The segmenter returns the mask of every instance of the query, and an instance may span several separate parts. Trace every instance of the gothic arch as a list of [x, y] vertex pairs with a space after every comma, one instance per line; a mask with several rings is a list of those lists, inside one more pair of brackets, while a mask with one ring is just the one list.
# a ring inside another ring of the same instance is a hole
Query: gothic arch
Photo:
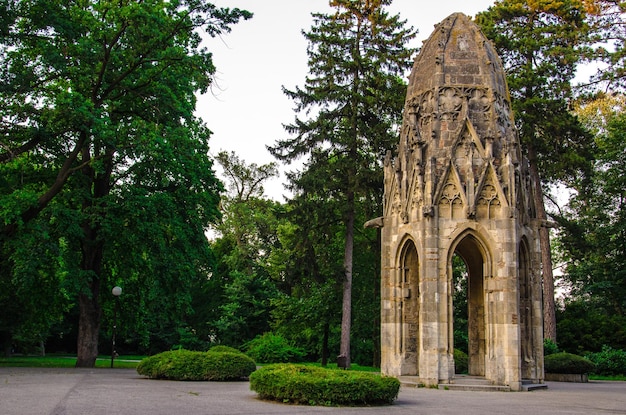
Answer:
[[534, 341], [533, 329], [532, 328], [534, 318], [533, 311], [533, 304], [531, 269], [530, 252], [527, 239], [523, 237], [519, 244], [518, 253], [518, 268], [519, 276], [518, 280], [519, 306], [520, 344], [520, 350], [522, 378], [531, 378], [533, 369], [534, 359], [533, 345]]
[[402, 362], [401, 374], [418, 375], [419, 349], [419, 331], [420, 299], [419, 257], [415, 240], [406, 236], [399, 246], [398, 255], [398, 269], [396, 282], [400, 295], [398, 311], [399, 328], [397, 350]]
[[452, 295], [454, 288], [452, 284], [452, 257], [456, 254], [460, 256], [465, 263], [468, 274], [467, 288], [468, 342], [468, 373], [471, 375], [484, 376], [488, 352], [487, 335], [486, 302], [486, 279], [491, 273], [492, 256], [482, 237], [472, 229], [467, 229], [459, 234], [450, 247], [448, 255], [448, 266], [449, 302], [450, 340], [449, 351], [453, 350], [453, 306]]

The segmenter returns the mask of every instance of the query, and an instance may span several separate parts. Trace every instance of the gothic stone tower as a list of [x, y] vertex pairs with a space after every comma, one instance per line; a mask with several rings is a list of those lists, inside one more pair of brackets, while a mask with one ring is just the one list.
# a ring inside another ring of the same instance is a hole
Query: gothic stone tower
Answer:
[[531, 202], [531, 189], [512, 116], [509, 95], [502, 64], [493, 47], [472, 21], [464, 14], [453, 14], [438, 25], [417, 56], [410, 77], [399, 144], [393, 157], [390, 151], [385, 159], [384, 216], [368, 224], [382, 227], [381, 337], [382, 373], [393, 376], [415, 375], [426, 385], [454, 382], [453, 296], [452, 257], [457, 254], [465, 262], [467, 274], [467, 294], [469, 375], [483, 376], [494, 384], [520, 390], [523, 379], [539, 384], [543, 379], [543, 326], [538, 225]]

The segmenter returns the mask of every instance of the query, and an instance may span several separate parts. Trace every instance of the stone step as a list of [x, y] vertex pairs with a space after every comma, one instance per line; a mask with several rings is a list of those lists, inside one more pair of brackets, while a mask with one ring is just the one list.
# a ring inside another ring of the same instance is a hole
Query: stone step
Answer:
[[451, 390], [474, 391], [510, 391], [510, 386], [495, 385], [489, 380], [482, 376], [462, 375], [456, 375], [450, 384], [440, 384], [439, 389]]
[[[450, 384], [439, 384], [436, 388], [443, 390], [479, 391], [489, 391], [506, 392], [511, 391], [510, 386], [500, 385], [493, 385], [491, 381], [479, 376], [457, 375]], [[423, 387], [419, 380], [419, 376], [400, 376], [399, 379], [403, 387]], [[528, 380], [522, 380], [522, 391], [529, 391], [546, 389], [549, 387], [544, 383], [538, 384]]]
[[492, 382], [481, 376], [463, 375], [455, 375], [451, 382], [453, 384], [476, 385], [483, 385], [487, 386], [492, 385]]
[[419, 378], [418, 376], [399, 376], [398, 378], [401, 384], [401, 386], [406, 387], [412, 387], [414, 388], [423, 387], [423, 384], [420, 383]]
[[548, 385], [544, 383], [533, 383], [532, 381], [528, 380], [522, 380], [522, 384], [521, 387], [523, 391], [530, 391], [543, 389], [547, 389]]
[[500, 385], [484, 384], [460, 383], [452, 383], [448, 384], [439, 384], [438, 388], [445, 390], [470, 391], [497, 392], [508, 392], [511, 390], [509, 386]]

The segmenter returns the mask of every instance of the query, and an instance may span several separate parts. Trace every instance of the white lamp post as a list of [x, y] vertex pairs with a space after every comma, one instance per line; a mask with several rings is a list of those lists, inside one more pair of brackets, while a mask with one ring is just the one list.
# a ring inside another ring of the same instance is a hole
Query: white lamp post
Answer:
[[113, 330], [112, 331], [112, 340], [111, 363], [111, 368], [115, 367], [114, 366], [114, 360], [116, 353], [115, 347], [116, 343], [115, 343], [117, 320], [117, 310], [118, 306], [119, 298], [122, 292], [122, 288], [118, 286], [114, 286], [111, 292], [115, 298], [114, 301]]

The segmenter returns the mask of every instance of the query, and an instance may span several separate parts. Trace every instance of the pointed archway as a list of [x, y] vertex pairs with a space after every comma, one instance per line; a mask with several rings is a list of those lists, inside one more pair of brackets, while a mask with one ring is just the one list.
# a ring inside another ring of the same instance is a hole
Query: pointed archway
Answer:
[[[459, 239], [457, 244], [453, 247], [452, 252], [462, 258], [466, 266], [467, 276], [467, 321], [468, 331], [467, 335], [468, 347], [468, 375], [485, 376], [485, 365], [487, 352], [485, 310], [485, 271], [488, 267], [489, 255], [485, 247], [473, 233], [467, 233]], [[449, 275], [452, 275], [452, 255], [450, 255]]]
[[402, 366], [401, 373], [408, 375], [418, 375], [419, 349], [419, 319], [420, 305], [419, 282], [419, 261], [416, 247], [414, 243], [411, 239], [407, 239], [402, 248], [400, 257], [399, 278], [399, 284], [401, 295], [399, 310], [400, 310], [400, 336], [399, 353], [402, 359]]
[[518, 281], [519, 285], [519, 304], [520, 346], [521, 368], [521, 375], [523, 379], [531, 379], [534, 375], [533, 369], [534, 367], [534, 360], [533, 345], [535, 340], [532, 326], [533, 322], [533, 304], [532, 286], [530, 268], [530, 260], [526, 238], [523, 238], [520, 244], [518, 256], [519, 270], [519, 277]]

